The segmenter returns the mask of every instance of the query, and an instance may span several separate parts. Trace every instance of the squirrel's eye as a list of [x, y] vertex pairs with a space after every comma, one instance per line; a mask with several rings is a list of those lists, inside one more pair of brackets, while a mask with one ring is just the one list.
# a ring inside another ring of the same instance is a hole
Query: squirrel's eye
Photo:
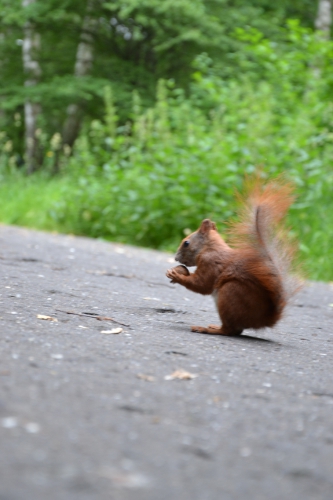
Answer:
[[188, 240], [184, 241], [183, 247], [184, 246], [185, 247], [189, 246], [190, 242], [191, 241]]

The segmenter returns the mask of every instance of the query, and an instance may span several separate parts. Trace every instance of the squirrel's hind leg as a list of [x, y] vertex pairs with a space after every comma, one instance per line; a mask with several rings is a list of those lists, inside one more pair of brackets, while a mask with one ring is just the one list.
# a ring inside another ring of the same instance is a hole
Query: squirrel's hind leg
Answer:
[[236, 331], [229, 328], [229, 329], [223, 326], [211, 325], [207, 326], [209, 327], [192, 326], [191, 329], [192, 332], [204, 333], [208, 334], [219, 335], [223, 335], [230, 336], [239, 335], [243, 332], [240, 330]]

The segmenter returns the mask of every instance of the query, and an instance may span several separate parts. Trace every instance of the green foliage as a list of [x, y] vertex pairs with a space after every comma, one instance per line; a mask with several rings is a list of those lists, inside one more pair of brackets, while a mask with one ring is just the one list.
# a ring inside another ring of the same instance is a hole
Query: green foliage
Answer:
[[[285, 29], [278, 26], [290, 7], [287, 1], [275, 8], [267, 0], [229, 2], [225, 0], [161, 2], [154, 0], [99, 3], [95, 14], [102, 24], [94, 45], [97, 50], [93, 74], [81, 79], [73, 77], [73, 63], [85, 11], [83, 3], [72, 0], [36, 4], [30, 13], [46, 43], [43, 49], [43, 80], [34, 88], [22, 88], [24, 77], [17, 60], [20, 47], [14, 43], [25, 20], [18, 3], [16, 16], [4, 0], [0, 0], [6, 36], [0, 41], [5, 79], [0, 85], [2, 131], [0, 135], [0, 190], [2, 202], [0, 221], [49, 229], [55, 229], [163, 249], [174, 250], [185, 233], [195, 229], [203, 218], [210, 217], [218, 223], [221, 232], [225, 231], [224, 222], [235, 215], [235, 191], [242, 189], [244, 175], [260, 168], [264, 176], [269, 177], [283, 172], [296, 183], [298, 198], [290, 214], [290, 223], [301, 244], [301, 254], [312, 279], [333, 279], [330, 251], [333, 243], [333, 178], [331, 163], [333, 151], [332, 44], [295, 21], [290, 21]], [[43, 103], [44, 112], [38, 132], [44, 158], [44, 172], [26, 180], [16, 167], [21, 161], [23, 131], [22, 104], [27, 97]], [[69, 149], [62, 150], [60, 131], [66, 108], [74, 99], [84, 101], [87, 119], [73, 151]], [[54, 159], [60, 154], [60, 176], [51, 178], [47, 173], [52, 172]], [[57, 46], [58, 28], [65, 23], [71, 27]], [[14, 56], [12, 64], [4, 55], [11, 43]], [[226, 7], [225, 19], [221, 21], [221, 9]], [[104, 25], [105, 16], [116, 20]], [[52, 45], [55, 55], [53, 60], [48, 51]], [[300, 9], [301, 2], [294, 2], [293, 9]], [[274, 12], [275, 18], [269, 23], [269, 16]]]
[[[15, 112], [21, 112], [26, 99], [42, 104], [40, 127], [50, 136], [62, 130], [67, 107], [74, 102], [84, 103], [85, 113], [90, 119], [99, 116], [102, 112], [103, 100], [101, 90], [106, 85], [112, 85], [123, 122], [127, 119], [130, 111], [131, 94], [134, 88], [139, 89], [147, 103], [152, 103], [154, 88], [159, 77], [171, 75], [185, 85], [189, 81], [192, 60], [201, 51], [218, 47], [223, 29], [220, 19], [213, 16], [203, 0], [170, 0], [163, 2], [152, 0], [140, 1], [136, 0], [107, 2], [101, 0], [93, 2], [93, 9], [88, 9], [89, 1], [69, 0], [39, 0], [24, 9], [20, 0], [0, 0], [0, 22], [2, 26], [0, 41], [0, 64], [2, 75], [0, 86], [0, 101], [1, 119], [10, 136], [16, 132], [12, 125], [12, 117]], [[22, 65], [22, 49], [23, 27], [28, 20], [41, 39], [41, 49], [38, 57], [42, 73], [40, 81], [34, 86], [24, 86], [25, 77]], [[84, 20], [87, 14], [91, 20], [93, 43], [93, 66], [88, 76], [79, 78], [74, 76], [74, 68]], [[23, 154], [22, 141], [15, 148]], [[221, 1], [213, 0], [212, 5]]]
[[[39, 126], [48, 137], [62, 132], [67, 107], [74, 102], [84, 103], [85, 115], [89, 120], [99, 117], [103, 111], [103, 102], [101, 90], [105, 85], [111, 85], [122, 125], [129, 119], [131, 111], [131, 95], [134, 89], [140, 93], [144, 107], [153, 105], [155, 87], [159, 78], [174, 79], [178, 87], [187, 90], [190, 83], [193, 61], [201, 52], [206, 52], [223, 77], [235, 77], [239, 69], [238, 55], [242, 44], [232, 35], [238, 26], [256, 28], [274, 40], [283, 38], [280, 27], [290, 15], [295, 16], [308, 25], [313, 25], [315, 4], [309, 0], [282, 0], [274, 4], [267, 0], [120, 0], [111, 1], [95, 0], [92, 9], [88, 9], [88, 0], [39, 0], [24, 9], [21, 0], [0, 0], [0, 65], [2, 77], [0, 83], [0, 129], [5, 128], [10, 139], [14, 141], [15, 150], [22, 158], [24, 150], [23, 138], [24, 134], [23, 121], [19, 130], [13, 123], [13, 114], [22, 112], [24, 103], [27, 98], [42, 105], [42, 112]], [[41, 79], [35, 87], [24, 86], [25, 77], [22, 65], [22, 49], [23, 27], [29, 20], [41, 38], [40, 65], [42, 72]], [[92, 31], [94, 51], [93, 67], [89, 75], [83, 78], [74, 77], [75, 58], [85, 17], [88, 10], [95, 27]]]
[[[111, 97], [110, 89], [106, 89], [106, 115], [104, 120], [94, 120], [81, 136], [68, 168], [75, 179], [76, 188], [71, 184], [57, 208], [58, 222], [70, 220], [74, 232], [158, 248], [174, 249], [185, 232], [196, 229], [202, 218], [209, 217], [215, 220], [223, 230], [223, 222], [233, 216], [235, 209], [235, 190], [241, 190], [244, 174], [254, 172], [258, 166], [267, 177], [284, 172], [296, 183], [299, 199], [292, 209], [290, 221], [301, 242], [301, 251], [312, 278], [333, 278], [333, 269], [329, 256], [329, 249], [332, 244], [333, 208], [333, 176], [331, 168], [333, 149], [333, 124], [331, 119], [333, 104], [330, 99], [330, 85], [329, 62], [332, 56], [331, 43], [318, 39], [293, 23], [288, 33], [289, 45], [285, 53], [255, 33], [245, 36], [248, 50], [257, 57], [251, 61], [252, 67], [265, 67], [266, 78], [259, 82], [255, 71], [242, 81], [223, 81], [207, 68], [201, 59], [201, 71], [196, 71], [189, 96], [170, 82], [161, 81], [157, 87], [156, 106], [143, 111], [138, 96], [134, 95], [131, 121], [123, 125], [119, 124]], [[308, 50], [310, 64], [304, 57], [303, 50]], [[312, 53], [317, 66], [311, 63], [311, 47], [315, 47]]]

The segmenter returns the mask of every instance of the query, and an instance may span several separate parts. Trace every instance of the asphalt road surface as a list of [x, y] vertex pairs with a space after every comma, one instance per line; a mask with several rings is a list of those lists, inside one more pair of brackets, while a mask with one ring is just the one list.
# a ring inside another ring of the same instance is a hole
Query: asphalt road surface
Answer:
[[305, 287], [288, 309], [284, 318], [275, 328], [256, 332], [249, 330], [239, 337], [210, 336], [190, 332], [190, 324], [205, 325], [219, 321], [212, 299], [194, 294], [168, 281], [164, 272], [173, 265], [171, 255], [83, 238], [43, 233], [10, 227], [0, 227], [1, 302], [0, 369], [0, 500], [296, 500], [333, 500], [333, 389], [332, 366], [333, 330], [333, 289], [330, 284], [312, 283]]

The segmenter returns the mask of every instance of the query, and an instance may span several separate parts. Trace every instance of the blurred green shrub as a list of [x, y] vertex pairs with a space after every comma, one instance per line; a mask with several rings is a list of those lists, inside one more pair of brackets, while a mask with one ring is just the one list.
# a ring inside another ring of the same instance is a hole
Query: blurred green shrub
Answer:
[[237, 55], [239, 72], [235, 77], [224, 81], [206, 54], [197, 58], [191, 87], [188, 93], [176, 87], [173, 81], [160, 80], [157, 88], [156, 103], [151, 109], [144, 109], [136, 92], [133, 96], [131, 119], [124, 124], [119, 121], [110, 88], [105, 88], [105, 117], [88, 124], [82, 132], [71, 157], [63, 160], [62, 175], [69, 181], [63, 184], [60, 197], [52, 207], [52, 216], [57, 227], [65, 227], [73, 232], [156, 248], [175, 249], [183, 235], [196, 228], [202, 219], [208, 217], [216, 221], [223, 233], [223, 222], [235, 214], [235, 190], [241, 190], [244, 176], [259, 168], [266, 177], [284, 172], [296, 183], [299, 198], [292, 209], [290, 221], [301, 242], [301, 252], [312, 278], [333, 279], [333, 267], [330, 256], [333, 239], [333, 174], [331, 163], [333, 154], [332, 75], [333, 43], [291, 21], [280, 44], [272, 43], [255, 30], [238, 30], [236, 36], [243, 44], [243, 51]]

